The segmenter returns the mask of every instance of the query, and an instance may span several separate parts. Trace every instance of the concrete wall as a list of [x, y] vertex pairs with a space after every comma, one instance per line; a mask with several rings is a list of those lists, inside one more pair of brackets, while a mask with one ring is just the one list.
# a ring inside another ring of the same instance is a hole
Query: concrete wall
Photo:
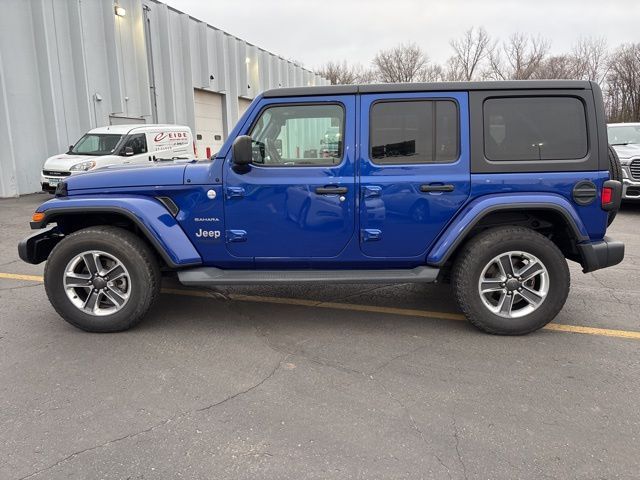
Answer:
[[3, 0], [0, 18], [0, 136], [3, 146], [0, 156], [0, 198], [39, 191], [39, 173], [46, 157], [64, 151], [89, 129], [114, 122], [123, 123], [122, 117], [137, 121], [185, 124], [195, 128], [194, 87], [222, 94], [226, 136], [238, 118], [240, 97], [250, 100], [265, 89], [289, 86], [324, 85], [327, 81], [314, 73], [155, 0], [119, 0], [118, 4], [126, 9], [126, 17], [115, 16], [113, 0]]

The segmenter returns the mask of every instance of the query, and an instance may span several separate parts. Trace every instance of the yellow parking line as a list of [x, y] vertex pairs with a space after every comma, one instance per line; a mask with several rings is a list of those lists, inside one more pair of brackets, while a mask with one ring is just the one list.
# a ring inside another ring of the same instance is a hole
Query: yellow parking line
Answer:
[[628, 331], [624, 330], [610, 329], [591, 327], [570, 325], [551, 323], [544, 327], [544, 329], [549, 330], [584, 334], [622, 338], [636, 339], [640, 341], [640, 332], [636, 331]]
[[[279, 304], [364, 312], [436, 319], [455, 320], [465, 320], [463, 315], [454, 313], [368, 305], [347, 303], [327, 302], [292, 298], [235, 294], [229, 294], [225, 296], [233, 300], [260, 303]], [[632, 331], [551, 323], [544, 327], [545, 330], [601, 336], [640, 340], [640, 331]], [[204, 290], [163, 288], [161, 293], [194, 297], [209, 298], [216, 298], [212, 292]], [[0, 273], [0, 279], [21, 280], [39, 282], [44, 281], [42, 276], [5, 273]]]
[[41, 282], [43, 281], [43, 277], [42, 276], [30, 275], [14, 274], [8, 273], [0, 273], [0, 279], [22, 280], [29, 281]]

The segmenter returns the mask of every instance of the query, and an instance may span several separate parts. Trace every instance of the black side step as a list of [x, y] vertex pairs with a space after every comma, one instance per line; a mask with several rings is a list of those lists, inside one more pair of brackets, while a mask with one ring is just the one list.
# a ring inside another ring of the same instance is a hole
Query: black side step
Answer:
[[439, 273], [439, 268], [422, 266], [411, 269], [357, 270], [225, 270], [212, 267], [198, 267], [178, 271], [179, 282], [188, 286], [271, 284], [332, 283], [434, 283]]

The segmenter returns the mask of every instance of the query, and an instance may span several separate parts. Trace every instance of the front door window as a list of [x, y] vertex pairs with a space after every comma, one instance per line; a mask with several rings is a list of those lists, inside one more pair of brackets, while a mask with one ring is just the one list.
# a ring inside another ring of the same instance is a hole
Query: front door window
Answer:
[[264, 110], [251, 132], [253, 143], [253, 163], [257, 165], [287, 167], [305, 166], [329, 166], [341, 163], [343, 150], [344, 109], [339, 105], [291, 105], [270, 107]]

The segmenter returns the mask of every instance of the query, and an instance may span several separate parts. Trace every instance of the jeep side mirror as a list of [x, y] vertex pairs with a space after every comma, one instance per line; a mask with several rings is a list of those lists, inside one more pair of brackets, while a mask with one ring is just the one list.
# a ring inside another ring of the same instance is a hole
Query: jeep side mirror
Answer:
[[249, 166], [252, 162], [252, 140], [250, 136], [246, 135], [241, 135], [236, 138], [233, 143], [232, 150], [232, 161], [234, 165], [241, 166]]
[[128, 146], [126, 147], [125, 147], [123, 152], [123, 156], [127, 157], [132, 156], [134, 155], [134, 151], [132, 147]]

